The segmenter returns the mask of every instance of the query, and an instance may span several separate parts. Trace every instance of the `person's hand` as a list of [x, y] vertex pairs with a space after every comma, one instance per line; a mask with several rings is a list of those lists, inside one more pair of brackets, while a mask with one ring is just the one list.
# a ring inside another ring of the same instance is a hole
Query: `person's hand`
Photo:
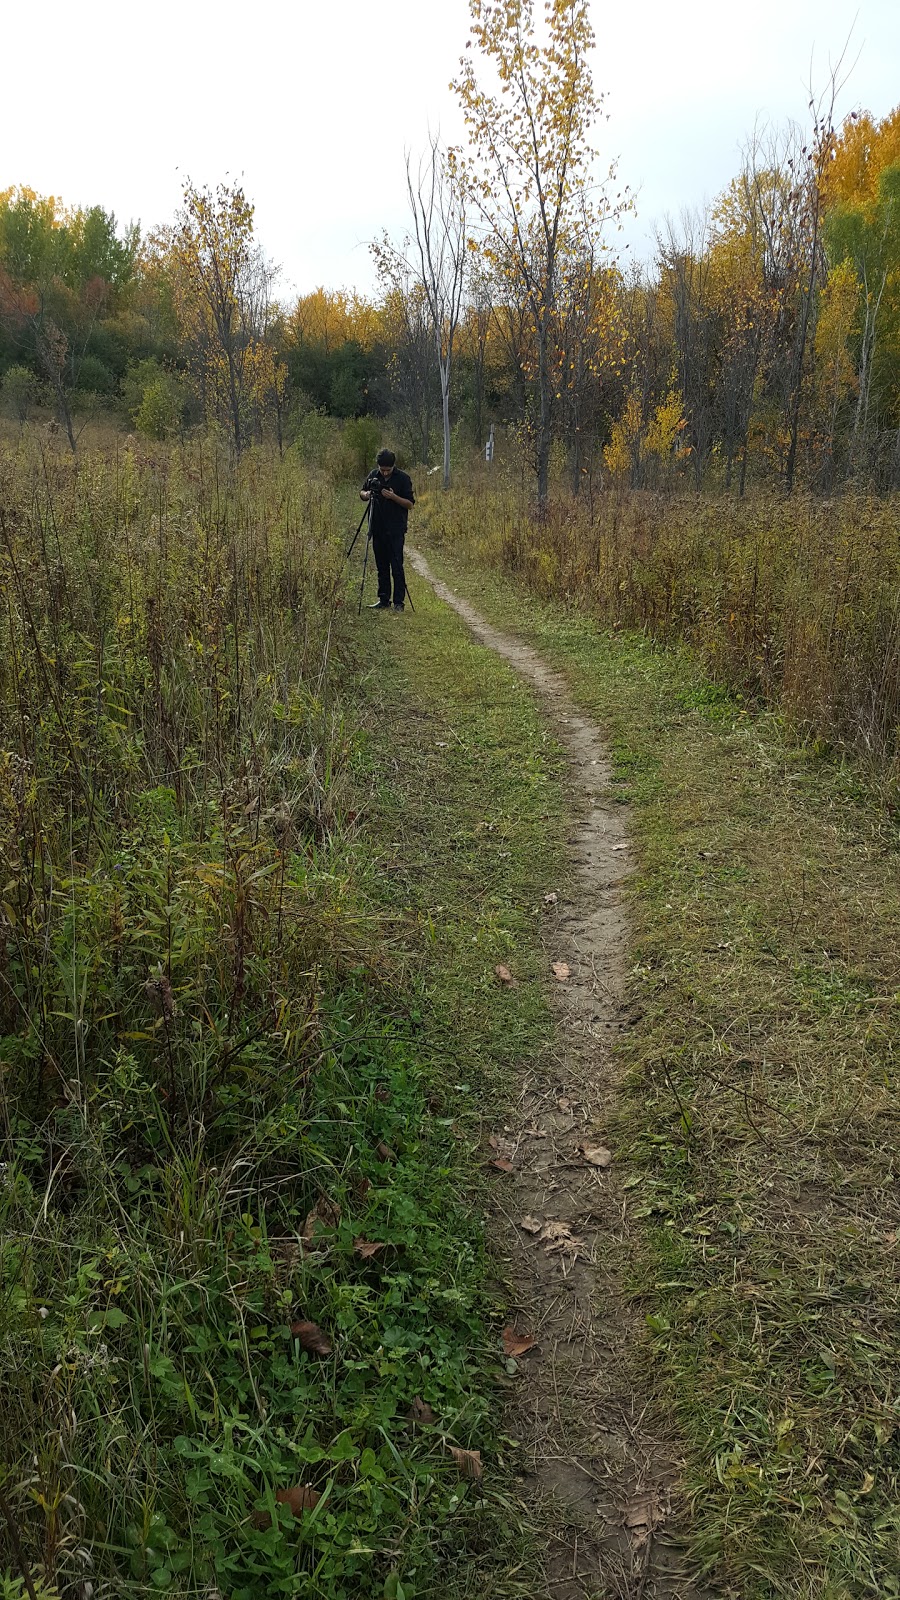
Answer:
[[396, 498], [394, 491], [388, 487], [383, 487], [381, 491], [382, 497], [388, 499], [392, 500]]
[[361, 490], [360, 493], [360, 497], [362, 500], [367, 502], [371, 500], [371, 491], [367, 490]]

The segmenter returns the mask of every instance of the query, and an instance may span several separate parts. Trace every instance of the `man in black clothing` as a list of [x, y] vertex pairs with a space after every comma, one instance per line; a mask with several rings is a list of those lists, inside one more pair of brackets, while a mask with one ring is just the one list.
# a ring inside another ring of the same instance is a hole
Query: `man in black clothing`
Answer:
[[[416, 504], [410, 476], [395, 467], [395, 454], [384, 448], [377, 456], [377, 473], [370, 474], [360, 492], [360, 499], [371, 503], [370, 526], [372, 545], [378, 576], [378, 600], [370, 609], [391, 609], [391, 584], [393, 576], [393, 610], [403, 611], [406, 590], [403, 561], [403, 552], [409, 510]], [[366, 486], [374, 482], [374, 489]]]

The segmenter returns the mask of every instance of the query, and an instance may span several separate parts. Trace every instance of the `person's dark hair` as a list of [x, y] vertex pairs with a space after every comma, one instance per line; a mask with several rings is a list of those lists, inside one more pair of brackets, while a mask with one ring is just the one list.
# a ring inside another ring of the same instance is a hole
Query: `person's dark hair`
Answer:
[[387, 466], [394, 467], [396, 459], [394, 452], [388, 449], [381, 449], [376, 458], [376, 462], [378, 466]]

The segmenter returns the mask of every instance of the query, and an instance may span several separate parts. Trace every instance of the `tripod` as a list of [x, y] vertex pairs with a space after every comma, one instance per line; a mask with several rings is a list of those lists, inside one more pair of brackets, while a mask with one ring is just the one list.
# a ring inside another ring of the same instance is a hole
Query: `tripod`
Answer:
[[[364, 523], [368, 522], [364, 557], [358, 604], [358, 615], [361, 615], [370, 544], [372, 540], [372, 520], [374, 501], [373, 496], [367, 504], [360, 519], [350, 544], [345, 553], [345, 561], [349, 559], [361, 533]], [[411, 612], [415, 610], [404, 573], [405, 598], [408, 602]]]

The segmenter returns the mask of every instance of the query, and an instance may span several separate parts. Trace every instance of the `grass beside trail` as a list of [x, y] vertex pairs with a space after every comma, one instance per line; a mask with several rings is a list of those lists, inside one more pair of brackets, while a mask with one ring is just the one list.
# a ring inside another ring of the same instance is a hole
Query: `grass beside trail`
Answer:
[[[354, 572], [341, 574], [334, 499], [298, 460], [251, 456], [236, 475], [209, 445], [46, 460], [27, 441], [0, 459], [2, 486], [0, 724], [0, 1597], [224, 1595], [230, 1600], [459, 1600], [484, 1593], [515, 1600], [532, 1592], [501, 1415], [503, 1386], [515, 1381], [500, 1353], [502, 1313], [485, 1259], [478, 1198], [485, 1158], [481, 1122], [505, 1097], [504, 1071], [546, 1044], [536, 907], [562, 856], [558, 754], [520, 683], [423, 593], [417, 615], [356, 618]], [[502, 989], [493, 971], [504, 960], [520, 985]]]
[[618, 1145], [631, 1163], [626, 1185], [640, 1243], [630, 1274], [646, 1328], [649, 1370], [686, 1443], [694, 1557], [718, 1590], [746, 1599], [832, 1600], [900, 1594], [900, 1465], [897, 1085], [900, 1060], [900, 859], [896, 827], [869, 798], [852, 767], [836, 765], [706, 679], [690, 655], [603, 631], [589, 617], [538, 601], [496, 571], [464, 569], [458, 548], [434, 548], [419, 534], [436, 568], [495, 622], [526, 639], [565, 672], [575, 698], [602, 724], [612, 741], [616, 787], [631, 802], [639, 865], [631, 886], [633, 933], [630, 991], [639, 1020], [622, 1046], [627, 1070]]
[[[455, 1412], [440, 1404], [440, 1386], [422, 1391], [441, 1418], [429, 1437], [424, 1469], [452, 1487], [409, 1509], [411, 1527], [398, 1568], [403, 1595], [444, 1600], [489, 1592], [494, 1600], [532, 1599], [537, 1554], [528, 1559], [524, 1509], [509, 1497], [515, 1447], [502, 1436], [502, 1390], [514, 1380], [499, 1357], [499, 1331], [505, 1308], [490, 1286], [491, 1265], [484, 1255], [480, 1189], [503, 1178], [483, 1173], [489, 1153], [485, 1136], [508, 1107], [510, 1076], [548, 1047], [552, 1022], [544, 996], [539, 920], [542, 893], [566, 875], [562, 756], [523, 684], [504, 663], [472, 642], [462, 624], [419, 582], [415, 588], [416, 613], [361, 616], [359, 704], [370, 730], [358, 760], [357, 783], [371, 786], [371, 803], [360, 819], [360, 848], [368, 853], [367, 882], [385, 932], [398, 1031], [409, 1041], [420, 1099], [413, 1125], [395, 1129], [400, 1157], [391, 1181], [408, 1187], [407, 1153], [429, 1222], [407, 1240], [403, 1269], [422, 1280], [416, 1311], [424, 1320], [399, 1341], [437, 1372], [443, 1324], [454, 1324], [458, 1307], [470, 1307], [470, 1329], [455, 1352], [455, 1366], [470, 1388], [466, 1403]], [[478, 1486], [464, 1479], [448, 1456], [441, 1438], [483, 1453], [484, 1474]], [[494, 969], [502, 961], [516, 974], [517, 987], [498, 985]], [[396, 1224], [401, 1232], [409, 1201], [397, 1205]], [[393, 1378], [410, 1387], [403, 1367]]]

